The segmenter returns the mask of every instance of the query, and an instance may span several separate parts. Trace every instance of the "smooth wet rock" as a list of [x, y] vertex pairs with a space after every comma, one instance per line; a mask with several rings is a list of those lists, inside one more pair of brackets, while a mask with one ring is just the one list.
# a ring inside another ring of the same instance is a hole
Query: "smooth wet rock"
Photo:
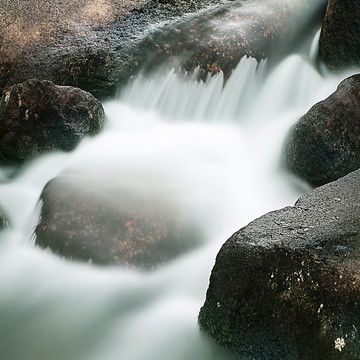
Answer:
[[285, 166], [293, 173], [314, 186], [319, 186], [339, 178], [355, 170], [360, 168], [360, 74], [349, 77], [341, 82], [335, 92], [326, 99], [314, 105], [291, 129], [284, 147]]
[[102, 105], [94, 96], [78, 88], [58, 86], [49, 81], [41, 81], [33, 79], [7, 88], [0, 99], [0, 161], [24, 161], [44, 152], [57, 150], [72, 151], [84, 136], [97, 134], [103, 127], [105, 115]]
[[103, 184], [89, 181], [81, 177], [62, 176], [54, 179], [47, 184], [41, 195], [42, 206], [40, 223], [36, 228], [36, 244], [69, 259], [88, 261], [99, 264], [116, 264], [121, 266], [146, 270], [155, 269], [175, 258], [198, 246], [202, 239], [202, 235], [196, 223], [189, 213], [182, 210], [171, 198], [148, 193], [136, 188], [113, 186], [107, 182]]
[[199, 319], [200, 327], [217, 343], [232, 351], [238, 359], [307, 360], [351, 360], [360, 358], [360, 210], [360, 169], [336, 181], [318, 188], [299, 198], [294, 206], [271, 212], [255, 220], [234, 234], [220, 249], [211, 276], [205, 303], [200, 312]]
[[319, 44], [319, 49], [320, 57], [330, 70], [337, 72], [352, 69], [359, 69], [360, 65], [360, 2], [355, 0], [329, 0], [325, 18], [322, 26]]

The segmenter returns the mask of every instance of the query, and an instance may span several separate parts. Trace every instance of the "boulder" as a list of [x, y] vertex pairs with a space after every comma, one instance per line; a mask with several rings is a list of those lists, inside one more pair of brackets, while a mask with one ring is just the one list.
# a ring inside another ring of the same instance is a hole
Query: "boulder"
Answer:
[[318, 188], [300, 197], [294, 206], [271, 212], [255, 220], [234, 234], [222, 247], [217, 256], [206, 295], [206, 300], [199, 314], [199, 326], [217, 343], [229, 349], [242, 359], [259, 359], [285, 360], [296, 359], [309, 360], [360, 359], [360, 259], [359, 255], [360, 237], [360, 169], [340, 179]]
[[333, 71], [342, 71], [352, 69], [358, 70], [360, 66], [360, 2], [352, 0], [329, 0], [326, 13], [321, 30], [319, 45], [319, 49], [320, 57], [327, 67]]
[[130, 268], [149, 270], [155, 269], [172, 259], [196, 247], [200, 242], [202, 236], [196, 223], [189, 213], [182, 211], [176, 202], [159, 194], [149, 194], [143, 190], [136, 188], [116, 186], [107, 182], [94, 182], [79, 176], [68, 176], [63, 175], [49, 182], [41, 194], [42, 209], [40, 222], [35, 231], [37, 245], [69, 259], [85, 261], [91, 261], [96, 264], [115, 264]]
[[291, 129], [284, 145], [284, 163], [290, 171], [314, 186], [319, 186], [339, 178], [355, 170], [360, 168], [360, 74], [349, 77], [341, 82], [335, 92], [326, 99], [314, 105]]
[[24, 161], [46, 151], [61, 150], [68, 151], [73, 150], [84, 136], [97, 134], [102, 129], [105, 117], [104, 111], [100, 102], [90, 94], [77, 88], [53, 85], [50, 81], [41, 81], [32, 79], [20, 84], [13, 85], [5, 90], [0, 100], [0, 161]]
[[161, 63], [173, 55], [172, 64], [181, 65], [188, 70], [200, 65], [204, 71], [214, 72], [222, 70], [228, 74], [245, 54], [262, 59], [270, 53], [269, 48], [285, 46], [295, 40], [314, 23], [313, 14], [323, 19], [323, 12], [317, 10], [327, 0], [279, 0], [270, 2], [247, 0], [242, 8], [243, 2], [220, 0], [174, 0], [170, 1], [142, 0], [66, 0], [45, 2], [31, 0], [26, 2], [8, 1], [0, 5], [0, 89], [33, 78], [49, 80], [60, 85], [71, 85], [90, 92], [101, 100], [114, 96], [118, 87], [123, 85], [144, 66], [148, 69], [158, 68]]
[[178, 0], [170, 2], [151, 0], [72, 0], [47, 1], [29, 0], [27, 1], [4, 1], [0, 5], [0, 92], [4, 87], [34, 78], [51, 81], [57, 84], [74, 86], [90, 92], [99, 99], [104, 99], [114, 95], [118, 86], [123, 84], [139, 69], [139, 61], [132, 56], [132, 50], [144, 35], [149, 34], [153, 25], [180, 17], [189, 12], [193, 12], [210, 5], [219, 3], [223, 0]]
[[259, 60], [269, 58], [275, 61], [286, 54], [295, 44], [299, 44], [304, 37], [311, 32], [325, 12], [324, 6], [327, 2], [322, 0], [310, 1], [290, 1], [286, 0], [272, 1], [253, 1], [249, 0], [244, 2], [234, 1], [223, 6], [214, 8], [191, 17], [184, 21], [173, 22], [161, 28], [143, 40], [135, 54], [135, 58], [144, 58], [148, 60], [144, 65], [146, 71], [158, 68], [159, 64], [165, 64], [170, 68], [180, 68], [191, 72], [200, 67], [203, 80], [209, 73], [214, 74], [222, 71], [226, 80], [244, 56], [253, 57]]

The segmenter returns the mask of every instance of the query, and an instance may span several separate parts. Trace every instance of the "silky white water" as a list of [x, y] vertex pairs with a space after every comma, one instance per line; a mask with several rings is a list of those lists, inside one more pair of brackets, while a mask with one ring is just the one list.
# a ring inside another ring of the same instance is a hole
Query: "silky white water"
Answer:
[[[285, 174], [279, 165], [281, 146], [288, 130], [314, 103], [332, 94], [340, 79], [320, 76], [312, 64], [310, 56], [292, 54], [269, 72], [266, 61], [259, 64], [253, 59], [242, 59], [225, 86], [221, 74], [208, 79], [205, 83], [171, 73], [136, 78], [116, 99], [104, 104], [108, 119], [104, 131], [96, 137], [87, 139], [73, 153], [53, 153], [38, 158], [17, 169], [0, 168], [0, 206], [8, 216], [10, 227], [0, 235], [0, 359], [5, 360], [154, 360], [221, 359], [223, 355], [219, 354], [200, 333], [197, 326], [197, 315], [204, 301], [209, 277], [218, 251], [227, 238], [250, 221], [270, 211], [292, 204], [309, 188]], [[114, 186], [139, 186], [149, 191], [176, 194], [183, 206], [189, 209], [206, 234], [206, 242], [199, 248], [152, 272], [131, 271], [116, 267], [102, 267], [69, 261], [36, 247], [32, 240], [32, 231], [38, 220], [39, 211], [38, 200], [43, 188], [48, 181], [62, 173], [73, 174]]]

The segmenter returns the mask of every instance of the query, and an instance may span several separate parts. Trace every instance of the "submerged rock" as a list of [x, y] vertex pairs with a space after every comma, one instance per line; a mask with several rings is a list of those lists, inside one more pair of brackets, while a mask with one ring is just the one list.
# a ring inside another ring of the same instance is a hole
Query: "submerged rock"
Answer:
[[4, 94], [0, 99], [0, 161], [23, 161], [47, 151], [58, 150], [72, 151], [84, 136], [97, 134], [102, 129], [105, 117], [104, 111], [100, 102], [90, 94], [77, 88], [58, 86], [48, 81], [41, 81], [32, 79], [20, 84], [16, 84], [5, 90]]
[[360, 2], [352, 0], [329, 0], [325, 18], [322, 26], [319, 44], [319, 50], [320, 56], [324, 63], [333, 71], [341, 71], [351, 69], [358, 69], [360, 66]]
[[54, 252], [67, 258], [86, 261], [91, 260], [95, 263], [102, 264], [117, 264], [127, 267], [150, 270], [158, 267], [198, 245], [202, 237], [198, 228], [193, 219], [168, 198], [158, 195], [149, 195], [142, 190], [134, 188], [113, 187], [109, 184], [93, 183], [78, 177], [62, 176], [50, 181], [42, 192], [41, 199], [42, 203], [41, 220], [36, 229], [36, 244], [44, 248], [49, 248]]
[[301, 197], [294, 206], [271, 212], [255, 220], [234, 234], [221, 248], [212, 272], [205, 302], [199, 314], [199, 325], [216, 342], [236, 353], [238, 358], [284, 360], [294, 359], [311, 360], [360, 359], [360, 260], [359, 256], [360, 240], [360, 169], [336, 181], [316, 189]]
[[7, 219], [6, 218], [5, 214], [0, 210], [0, 231], [6, 228], [8, 228], [9, 224]]
[[341, 82], [335, 92], [326, 99], [313, 106], [291, 129], [284, 147], [285, 164], [290, 171], [314, 186], [319, 186], [339, 178], [355, 170], [360, 168], [360, 74], [349, 77]]

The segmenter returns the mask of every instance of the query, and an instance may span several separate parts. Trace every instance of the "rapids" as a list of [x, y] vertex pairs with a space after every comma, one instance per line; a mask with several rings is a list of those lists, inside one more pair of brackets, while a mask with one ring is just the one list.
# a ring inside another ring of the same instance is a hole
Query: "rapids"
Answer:
[[[115, 99], [103, 104], [108, 118], [104, 131], [96, 137], [87, 139], [72, 153], [52, 153], [37, 158], [17, 168], [11, 166], [0, 169], [0, 206], [8, 217], [10, 226], [0, 234], [0, 356], [2, 360], [110, 360], [114, 359], [131, 360], [202, 360], [224, 358], [200, 333], [197, 326], [197, 315], [204, 301], [209, 277], [219, 248], [231, 234], [255, 218], [269, 211], [293, 204], [308, 187], [285, 174], [279, 163], [282, 142], [290, 126], [315, 103], [332, 93], [339, 82], [339, 78], [320, 75], [312, 61], [313, 47], [306, 54], [292, 53], [273, 69], [269, 69], [266, 60], [259, 64], [252, 58], [243, 58], [225, 85], [222, 73], [208, 78], [206, 82], [198, 81], [191, 75], [179, 75], [173, 71], [134, 79]], [[39, 196], [46, 183], [60, 173], [79, 174], [93, 180], [125, 185], [136, 184], [150, 191], [172, 188], [194, 213], [208, 238], [205, 245], [150, 273], [126, 270], [119, 267], [98, 267], [90, 263], [78, 263], [65, 260], [35, 246], [32, 233], [39, 216]]]

